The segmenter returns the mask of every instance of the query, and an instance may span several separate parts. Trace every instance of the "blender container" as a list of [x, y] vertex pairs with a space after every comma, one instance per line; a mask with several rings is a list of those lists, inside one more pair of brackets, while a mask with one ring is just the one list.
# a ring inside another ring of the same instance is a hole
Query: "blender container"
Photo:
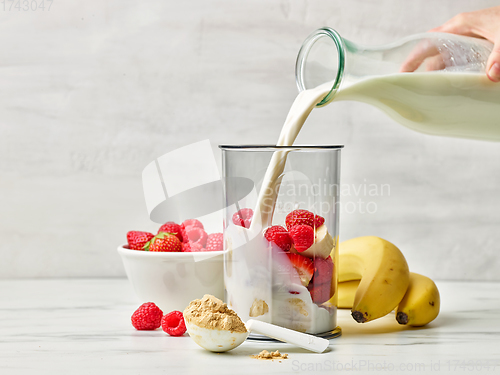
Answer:
[[[340, 336], [340, 329], [337, 325], [337, 291], [339, 207], [340, 151], [344, 146], [238, 146], [221, 145], [223, 160], [224, 200], [224, 277], [226, 302], [243, 320], [256, 319], [299, 331], [326, 337]], [[296, 233], [303, 229], [314, 233], [314, 243], [305, 249], [298, 238], [292, 243], [287, 241], [292, 232], [293, 225], [306, 225], [312, 228], [296, 228]], [[277, 241], [265, 239], [269, 227], [278, 225], [289, 230], [287, 234], [283, 228]], [[270, 162], [277, 157], [282, 163], [279, 169]], [[268, 175], [274, 176], [273, 184], [265, 184]], [[272, 185], [274, 191], [262, 193]]]

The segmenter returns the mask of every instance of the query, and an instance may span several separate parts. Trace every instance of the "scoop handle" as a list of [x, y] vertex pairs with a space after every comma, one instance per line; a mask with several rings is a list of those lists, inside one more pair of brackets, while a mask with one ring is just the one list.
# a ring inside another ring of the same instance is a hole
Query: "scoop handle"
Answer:
[[297, 346], [317, 353], [321, 353], [325, 351], [329, 344], [328, 340], [311, 335], [299, 332], [264, 322], [250, 319], [246, 324], [247, 331], [260, 334], [285, 342], [296, 345]]

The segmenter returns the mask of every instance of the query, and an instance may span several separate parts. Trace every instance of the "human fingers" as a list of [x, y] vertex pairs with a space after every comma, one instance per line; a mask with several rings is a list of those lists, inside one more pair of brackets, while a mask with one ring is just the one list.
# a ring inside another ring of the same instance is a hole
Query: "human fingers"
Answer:
[[437, 55], [429, 58], [425, 61], [425, 70], [428, 71], [433, 71], [442, 70], [446, 68], [446, 65], [441, 55]]
[[486, 72], [489, 79], [494, 82], [500, 82], [500, 40], [495, 43], [494, 47], [488, 59], [486, 67]]
[[400, 72], [413, 72], [418, 69], [423, 62], [428, 58], [439, 54], [439, 52], [435, 45], [433, 45], [429, 40], [424, 40], [418, 44], [410, 53], [406, 59], [402, 64], [400, 68]]

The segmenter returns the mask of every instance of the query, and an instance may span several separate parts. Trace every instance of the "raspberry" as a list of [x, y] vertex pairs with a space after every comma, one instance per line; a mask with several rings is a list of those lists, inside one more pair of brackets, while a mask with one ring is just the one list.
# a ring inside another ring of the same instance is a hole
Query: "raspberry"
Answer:
[[165, 332], [171, 336], [181, 336], [186, 332], [186, 328], [185, 323], [182, 312], [178, 311], [172, 311], [164, 316], [161, 322], [161, 326], [164, 332]]
[[202, 223], [199, 220], [195, 219], [187, 219], [189, 220], [185, 220], [182, 224], [183, 227], [187, 227], [192, 226], [197, 227], [203, 229], [204, 229], [204, 227]]
[[200, 244], [196, 243], [191, 243], [187, 242], [182, 244], [182, 251], [185, 252], [197, 252], [204, 251], [204, 249]]
[[292, 240], [288, 232], [284, 227], [277, 225], [268, 228], [265, 233], [265, 237], [268, 241], [273, 242], [280, 248], [285, 251], [289, 251], [292, 244]]
[[199, 220], [195, 219], [188, 219], [190, 220], [185, 220], [181, 225], [181, 234], [183, 238], [183, 242], [187, 242], [189, 241], [188, 237], [186, 233], [186, 229], [189, 227], [197, 227], [203, 229], [204, 229], [204, 227], [202, 223]]
[[176, 222], [168, 222], [164, 224], [159, 228], [158, 233], [163, 232], [165, 232], [175, 234], [178, 239], [183, 243], [183, 239], [181, 231], [181, 227], [180, 225], [175, 223]]
[[303, 209], [299, 209], [291, 212], [286, 216], [286, 226], [289, 231], [296, 225], [307, 225], [313, 227], [314, 225], [314, 221], [315, 217], [313, 213], [309, 211]]
[[294, 225], [290, 231], [290, 236], [295, 248], [298, 252], [302, 252], [306, 250], [314, 243], [315, 233], [313, 227], [308, 225], [298, 224], [300, 225]]
[[233, 215], [232, 220], [235, 225], [241, 226], [247, 228], [249, 228], [253, 217], [253, 210], [249, 208], [243, 208], [238, 211]]
[[315, 228], [317, 228], [324, 224], [325, 220], [322, 216], [316, 215], [315, 214], [314, 224]]
[[213, 233], [208, 235], [206, 246], [206, 250], [209, 251], [222, 251], [223, 249], [223, 233]]
[[144, 250], [144, 246], [155, 236], [152, 233], [139, 231], [129, 231], [127, 234], [127, 241], [129, 245], [130, 249], [137, 250]]
[[131, 318], [132, 325], [138, 330], [154, 330], [160, 327], [162, 319], [163, 313], [153, 302], [149, 302], [141, 305], [133, 314]]
[[185, 228], [185, 232], [187, 237], [188, 242], [191, 244], [198, 244], [202, 247], [205, 247], [207, 240], [207, 234], [202, 228], [190, 226]]

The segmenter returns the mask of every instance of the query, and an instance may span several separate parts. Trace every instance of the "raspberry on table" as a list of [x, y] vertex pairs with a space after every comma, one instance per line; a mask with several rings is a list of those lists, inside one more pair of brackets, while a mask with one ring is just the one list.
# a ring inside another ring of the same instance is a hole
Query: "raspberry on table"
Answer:
[[171, 336], [179, 336], [183, 335], [186, 331], [186, 327], [182, 312], [178, 311], [172, 311], [164, 316], [161, 321], [161, 326], [164, 332], [165, 332]]
[[133, 326], [138, 330], [154, 330], [160, 327], [163, 315], [163, 311], [152, 302], [148, 302], [143, 304], [135, 311], [131, 317], [131, 321]]
[[206, 251], [222, 251], [223, 249], [223, 233], [213, 233], [208, 235], [206, 246]]

